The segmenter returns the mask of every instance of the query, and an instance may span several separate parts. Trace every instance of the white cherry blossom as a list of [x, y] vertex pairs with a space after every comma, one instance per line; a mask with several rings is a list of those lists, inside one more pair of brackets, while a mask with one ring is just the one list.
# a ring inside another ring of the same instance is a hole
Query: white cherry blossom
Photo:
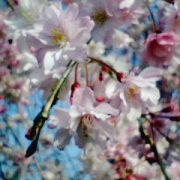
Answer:
[[112, 93], [109, 96], [112, 100], [111, 104], [116, 108], [119, 107], [120, 111], [127, 114], [127, 118], [131, 120], [139, 118], [142, 114], [147, 112], [147, 109], [157, 104], [160, 97], [160, 94], [158, 88], [156, 87], [156, 83], [160, 78], [162, 74], [161, 70], [153, 67], [149, 67], [145, 69], [138, 75], [134, 75], [136, 73], [132, 72], [124, 78], [122, 79], [122, 83], [115, 83], [113, 82], [109, 88], [107, 87], [106, 91]]
[[[78, 9], [78, 4], [74, 3], [69, 5], [67, 9], [63, 9], [62, 5], [56, 6], [52, 5], [44, 7], [41, 14], [41, 18], [37, 19], [33, 25], [33, 28], [29, 32], [30, 36], [28, 40], [31, 45], [35, 47], [38, 60], [40, 66], [44, 67], [49, 70], [60, 65], [65, 55], [70, 59], [80, 62], [86, 60], [86, 44], [90, 37], [90, 33], [94, 25], [93, 21], [90, 20], [90, 17], [78, 17], [79, 7]], [[39, 41], [39, 43], [36, 42], [35, 39]]]
[[[70, 136], [75, 136], [76, 142], [80, 147], [84, 147], [89, 143], [94, 143], [104, 149], [106, 145], [106, 139], [109, 138], [115, 139], [115, 130], [112, 124], [110, 124], [107, 120], [111, 115], [116, 116], [119, 110], [113, 109], [110, 105], [106, 103], [102, 103], [95, 106], [95, 98], [92, 90], [88, 87], [82, 88], [76, 89], [73, 98], [73, 103], [69, 110], [60, 108], [56, 108], [54, 113], [50, 116], [49, 127], [52, 128], [57, 127], [57, 126], [68, 130], [67, 136], [72, 135]], [[62, 141], [60, 136], [56, 136], [56, 144], [62, 148]], [[61, 129], [56, 134], [63, 130]]]

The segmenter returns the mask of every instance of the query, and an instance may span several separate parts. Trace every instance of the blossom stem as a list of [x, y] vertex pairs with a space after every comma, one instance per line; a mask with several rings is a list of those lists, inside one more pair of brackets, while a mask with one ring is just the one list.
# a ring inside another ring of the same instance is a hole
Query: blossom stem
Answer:
[[153, 145], [155, 145], [156, 147], [155, 136], [154, 131], [152, 123], [150, 123], [150, 127], [152, 135], [153, 141]]
[[41, 112], [38, 114], [34, 120], [33, 126], [31, 128], [29, 132], [31, 133], [27, 134], [26, 133], [26, 138], [33, 141], [29, 147], [28, 148], [26, 152], [25, 158], [26, 157], [28, 157], [35, 153], [37, 146], [38, 139], [40, 134], [40, 132], [46, 120], [48, 119], [50, 111], [53, 106], [58, 100], [60, 95], [60, 91], [66, 79], [73, 68], [75, 66], [76, 62], [72, 61], [71, 62], [61, 78], [56, 86], [47, 102], [42, 108]]
[[78, 71], [79, 63], [77, 63], [75, 69], [75, 78], [74, 82], [77, 83], [78, 81]]
[[49, 112], [52, 107], [58, 100], [60, 95], [59, 93], [66, 79], [73, 68], [75, 66], [76, 62], [72, 61], [65, 72], [62, 77], [59, 81], [53, 92], [48, 101], [43, 108], [42, 116], [46, 118], [47, 119], [49, 115]]
[[85, 61], [84, 63], [86, 74], [86, 85], [89, 86], [89, 79], [88, 78], [89, 76], [87, 63]]
[[146, 5], [150, 13], [153, 23], [154, 27], [154, 31], [157, 33], [160, 33], [161, 31], [160, 27], [158, 26], [156, 21], [155, 20], [154, 16], [151, 10], [149, 5], [149, 1], [147, 0], [145, 0]]
[[104, 62], [98, 59], [88, 56], [89, 59], [101, 65], [101, 66], [105, 66], [115, 74], [117, 79], [120, 81], [121, 81], [121, 79], [120, 74], [122, 74], [118, 72], [113, 68]]

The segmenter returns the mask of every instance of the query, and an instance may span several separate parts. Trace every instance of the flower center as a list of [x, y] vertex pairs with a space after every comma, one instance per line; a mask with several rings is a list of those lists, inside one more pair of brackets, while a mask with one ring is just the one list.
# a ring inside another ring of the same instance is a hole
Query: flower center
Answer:
[[85, 114], [87, 115], [84, 115], [81, 119], [80, 123], [81, 133], [82, 136], [88, 138], [90, 134], [90, 133], [93, 129], [92, 125], [93, 127], [93, 121], [94, 117], [92, 115], [88, 114]]
[[52, 39], [53, 43], [57, 45], [61, 45], [59, 46], [62, 47], [67, 43], [67, 39], [66, 35], [62, 32], [57, 31], [54, 27], [52, 30], [51, 28], [52, 35], [53, 33]]
[[108, 18], [107, 14], [105, 10], [97, 10], [96, 12], [95, 10], [93, 17], [92, 15], [92, 19], [96, 22], [94, 23], [98, 26], [101, 26], [106, 22]]
[[137, 91], [140, 89], [136, 86], [130, 86], [128, 89], [127, 94], [131, 97], [135, 97], [137, 93]]

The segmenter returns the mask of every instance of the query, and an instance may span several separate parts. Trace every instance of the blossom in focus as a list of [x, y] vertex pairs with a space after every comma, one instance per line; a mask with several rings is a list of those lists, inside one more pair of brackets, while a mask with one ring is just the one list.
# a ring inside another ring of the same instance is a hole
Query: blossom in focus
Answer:
[[149, 35], [146, 41], [144, 53], [143, 51], [143, 60], [147, 63], [151, 65], [156, 66], [168, 65], [171, 63], [173, 56], [177, 55], [176, 54], [176, 51], [178, 48], [180, 44], [180, 36], [176, 34], [173, 32], [166, 32], [162, 33], [158, 33], [160, 34], [154, 33]]
[[159, 89], [156, 86], [156, 82], [161, 79], [162, 74], [161, 70], [156, 68], [150, 67], [149, 67], [145, 69], [137, 76], [135, 76], [133, 72], [128, 76], [122, 80], [123, 85], [122, 88], [122, 92], [120, 92], [120, 98], [123, 102], [125, 109], [129, 111], [129, 116], [137, 116], [143, 113], [146, 113], [147, 109], [157, 104], [160, 97]]
[[[79, 147], [84, 147], [86, 144], [91, 143], [95, 144], [102, 148], [105, 148], [106, 142], [107, 137], [112, 139], [115, 138], [115, 131], [114, 127], [110, 123], [106, 121], [110, 116], [116, 116], [119, 111], [113, 108], [107, 103], [102, 103], [95, 105], [96, 101], [92, 90], [88, 87], [81, 87], [76, 89], [73, 97], [73, 101], [72, 105], [69, 110], [64, 109], [60, 108], [55, 109], [55, 112], [50, 116], [49, 127], [53, 128], [58, 126], [65, 129], [61, 129], [56, 133], [62, 135], [61, 131], [66, 131], [66, 136], [64, 132], [64, 139], [70, 139], [69, 136], [75, 136], [76, 142]], [[56, 135], [55, 144], [62, 149], [62, 143], [68, 144], [63, 140], [61, 136]]]
[[[35, 47], [36, 51], [37, 58], [40, 66], [50, 70], [51, 69], [58, 66], [62, 61], [65, 55], [71, 60], [81, 62], [86, 59], [86, 44], [90, 37], [90, 33], [94, 25], [93, 21], [90, 20], [90, 17], [78, 17], [79, 7], [78, 9], [78, 4], [74, 3], [69, 5], [67, 9], [63, 10], [61, 3], [59, 6], [50, 5], [52, 6], [45, 6], [42, 11], [41, 16], [33, 25], [33, 28], [29, 32], [29, 42]], [[34, 39], [38, 40], [39, 42], [34, 41]]]
[[134, 75], [136, 73], [132, 72], [124, 78], [122, 79], [122, 83], [112, 83], [111, 87], [107, 88], [106, 92], [111, 92], [111, 97], [112, 101], [111, 103], [113, 107], [117, 108], [118, 106], [121, 111], [121, 112], [126, 113], [129, 120], [133, 120], [140, 117], [142, 113], [143, 114], [146, 113], [149, 108], [154, 106], [157, 105], [158, 101], [160, 97], [159, 89], [156, 86], [156, 81], [158, 81], [161, 77], [162, 73], [160, 69], [152, 67], [149, 67], [145, 69], [138, 75]]

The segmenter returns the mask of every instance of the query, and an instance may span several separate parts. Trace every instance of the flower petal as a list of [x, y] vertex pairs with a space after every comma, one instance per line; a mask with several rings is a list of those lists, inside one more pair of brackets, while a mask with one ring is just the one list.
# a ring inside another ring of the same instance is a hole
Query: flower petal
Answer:
[[50, 119], [48, 123], [48, 127], [50, 128], [54, 128], [58, 126], [65, 128], [69, 128], [70, 124], [70, 116], [67, 109], [58, 108], [57, 110], [56, 108], [54, 112], [51, 116], [50, 114]]
[[55, 138], [54, 145], [57, 146], [58, 149], [63, 150], [66, 145], [69, 144], [71, 137], [69, 134], [69, 130], [67, 129], [62, 129], [64, 128], [60, 129], [56, 132]]

